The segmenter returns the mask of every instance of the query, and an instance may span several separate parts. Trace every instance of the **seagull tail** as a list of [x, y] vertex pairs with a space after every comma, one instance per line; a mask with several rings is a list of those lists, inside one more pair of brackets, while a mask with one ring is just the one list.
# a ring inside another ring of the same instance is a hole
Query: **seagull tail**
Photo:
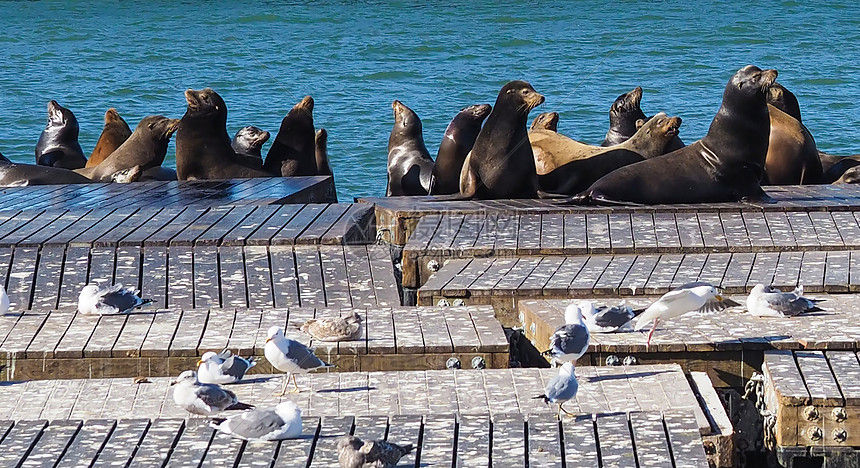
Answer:
[[250, 357], [245, 358], [248, 362], [248, 367], [246, 370], [246, 371], [251, 368], [256, 366], [257, 362], [257, 361], [256, 357], [252, 356], [248, 356]]
[[141, 301], [138, 307], [146, 305], [154, 302], [154, 299], [148, 298], [141, 298]]
[[230, 406], [225, 409], [228, 410], [245, 410], [252, 409], [256, 406], [240, 402], [237, 402], [237, 403]]
[[209, 426], [215, 430], [219, 430], [220, 428], [220, 424], [222, 424], [225, 420], [226, 422], [226, 418], [208, 418], [209, 420]]
[[409, 443], [411, 444], [407, 444], [400, 446], [402, 455], [401, 456], [405, 455], [409, 453], [413, 450], [413, 444]]

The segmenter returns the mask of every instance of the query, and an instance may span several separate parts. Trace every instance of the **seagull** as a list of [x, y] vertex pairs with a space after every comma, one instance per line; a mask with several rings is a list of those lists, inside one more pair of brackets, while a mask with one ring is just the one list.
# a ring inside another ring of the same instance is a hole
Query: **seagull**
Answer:
[[295, 438], [301, 435], [302, 429], [301, 411], [293, 401], [284, 401], [272, 409], [255, 409], [232, 415], [227, 418], [222, 418], [210, 423], [210, 427], [235, 437], [252, 442], [261, 442]]
[[208, 416], [226, 410], [241, 410], [253, 408], [254, 406], [239, 402], [236, 394], [215, 384], [200, 383], [194, 370], [186, 370], [180, 374], [170, 386], [175, 386], [173, 397], [176, 404], [192, 414]]
[[621, 304], [614, 306], [599, 306], [596, 309], [592, 303], [586, 301], [581, 308], [584, 319], [589, 332], [594, 333], [610, 333], [625, 329], [632, 329], [632, 320], [635, 315], [634, 310], [623, 301]]
[[578, 359], [586, 352], [589, 342], [589, 331], [586, 325], [583, 321], [581, 309], [575, 304], [569, 304], [565, 311], [565, 318], [566, 324], [558, 327], [550, 338], [550, 349], [541, 354], [550, 356], [553, 363], [575, 362]]
[[803, 287], [799, 286], [792, 292], [782, 292], [781, 290], [771, 287], [766, 287], [762, 284], [757, 284], [751, 291], [747, 299], [747, 310], [752, 314], [757, 316], [774, 317], [795, 316], [806, 312], [823, 311], [816, 305], [819, 300], [803, 297]]
[[[723, 300], [718, 300], [714, 298], [707, 299], [705, 304], [697, 311], [701, 313], [708, 313], [721, 311], [731, 307], [736, 307], [741, 305], [741, 304], [729, 298], [721, 296]], [[685, 289], [702, 291], [708, 287], [712, 287], [718, 291], [716, 292], [722, 292], [721, 288], [713, 286], [712, 284], [705, 282], [690, 282], [674, 288], [673, 290], [680, 290]]]
[[712, 301], [718, 303], [724, 302], [724, 298], [718, 293], [716, 287], [709, 284], [702, 284], [691, 287], [676, 289], [665, 294], [655, 302], [650, 305], [638, 318], [634, 328], [637, 332], [649, 324], [653, 319], [653, 323], [646, 342], [646, 346], [650, 346], [650, 340], [660, 320], [664, 320], [680, 316], [689, 312], [698, 311], [706, 307], [712, 307], [719, 311], [719, 304], [707, 305]]
[[255, 357], [245, 358], [233, 354], [229, 350], [225, 350], [220, 353], [211, 352], [206, 352], [197, 363], [198, 367], [198, 380], [203, 383], [224, 384], [234, 383], [242, 379], [247, 371], [256, 365]]
[[317, 340], [329, 342], [356, 340], [361, 334], [362, 317], [353, 309], [350, 314], [344, 317], [331, 318], [311, 319], [307, 321], [301, 326], [301, 330]]
[[78, 309], [82, 314], [94, 314], [98, 315], [127, 313], [135, 309], [154, 301], [151, 299], [143, 299], [138, 296], [140, 291], [125, 287], [120, 284], [105, 287], [101, 287], [95, 284], [88, 284], [82, 290], [79, 296]]
[[0, 315], [4, 315], [9, 311], [10, 305], [10, 300], [8, 295], [4, 287], [0, 284]]
[[274, 326], [268, 329], [266, 344], [264, 348], [264, 355], [274, 368], [286, 373], [282, 391], [278, 396], [284, 395], [291, 376], [297, 393], [299, 390], [294, 373], [305, 373], [320, 368], [335, 367], [319, 358], [306, 346], [296, 341], [286, 338], [283, 331], [280, 327]]
[[545, 389], [545, 393], [533, 399], [543, 399], [545, 403], [556, 403], [558, 407], [557, 419], [560, 419], [560, 413], [563, 412], [568, 415], [572, 414], [562, 408], [562, 404], [576, 397], [578, 389], [578, 382], [574, 373], [573, 363], [569, 362], [565, 362], [559, 370], [559, 374], [551, 379], [548, 383]]
[[347, 435], [340, 438], [337, 443], [338, 459], [340, 468], [395, 468], [402, 457], [412, 451], [412, 444], [400, 445], [382, 440], [376, 440], [364, 442], [355, 436]]

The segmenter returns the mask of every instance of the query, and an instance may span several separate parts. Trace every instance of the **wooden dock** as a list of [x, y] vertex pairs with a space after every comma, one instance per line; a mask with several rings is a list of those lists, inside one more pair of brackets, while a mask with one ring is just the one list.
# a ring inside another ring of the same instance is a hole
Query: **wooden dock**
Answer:
[[308, 319], [336, 316], [347, 311], [320, 308], [258, 309], [215, 309], [165, 310], [124, 315], [91, 316], [69, 311], [29, 311], [0, 317], [0, 363], [7, 365], [0, 373], [0, 380], [29, 380], [150, 376], [175, 376], [187, 369], [196, 368], [196, 362], [204, 352], [228, 349], [242, 356], [256, 356], [260, 362], [252, 371], [256, 373], [277, 373], [263, 357], [268, 327], [278, 326], [285, 330], [287, 336], [315, 349], [316, 355], [337, 366], [337, 371], [375, 371], [445, 369], [447, 359], [456, 358], [463, 368], [471, 368], [473, 363], [491, 368], [504, 368], [508, 366], [510, 347], [491, 307], [397, 309], [373, 307], [358, 310], [363, 319], [361, 336], [356, 340], [337, 343], [315, 341], [297, 328]]
[[201, 422], [177, 419], [69, 420], [58, 421], [32, 420], [0, 422], [0, 463], [4, 466], [225, 466], [248, 467], [259, 466], [327, 468], [337, 465], [337, 439], [350, 433], [365, 440], [384, 439], [401, 444], [413, 444], [416, 448], [401, 460], [398, 466], [444, 467], [524, 467], [528, 466], [571, 467], [675, 467], [708, 468], [708, 464], [699, 434], [689, 413], [678, 411], [576, 415], [559, 423], [550, 415], [524, 419], [522, 415], [508, 414], [491, 417], [484, 415], [436, 415], [303, 417], [303, 431], [299, 438], [277, 442], [248, 444], [216, 432]]
[[418, 290], [418, 305], [436, 304], [441, 299], [452, 301], [459, 298], [469, 305], [492, 304], [506, 327], [515, 323], [518, 301], [541, 298], [549, 299], [660, 295], [679, 285], [694, 281], [705, 281], [723, 288], [730, 294], [745, 294], [758, 283], [791, 289], [802, 284], [806, 292], [823, 292], [836, 293], [860, 290], [860, 269], [850, 267], [860, 264], [860, 251], [840, 251], [692, 254], [596, 255], [586, 256], [546, 256], [460, 259], [450, 260]]
[[282, 177], [218, 180], [184, 181], [149, 181], [126, 184], [104, 183], [61, 185], [46, 185], [27, 187], [0, 187], [0, 206], [3, 210], [12, 209], [26, 210], [41, 209], [89, 209], [95, 206], [112, 209], [132, 207], [209, 207], [227, 205], [256, 205], [300, 203], [328, 203], [337, 201], [333, 178], [329, 176], [314, 176], [310, 177]]
[[856, 447], [860, 444], [860, 426], [857, 421], [860, 410], [860, 364], [854, 349], [835, 350], [831, 348], [825, 351], [772, 351], [765, 353], [764, 372], [764, 402], [771, 419], [766, 421], [765, 438], [770, 441], [779, 461], [789, 467], [795, 457], [822, 456], [827, 460], [828, 466], [837, 466], [843, 462], [856, 461], [858, 454]]
[[860, 190], [850, 184], [832, 185], [776, 186], [765, 187], [766, 192], [776, 203], [751, 203], [741, 202], [698, 204], [653, 205], [636, 207], [567, 206], [558, 204], [552, 200], [494, 200], [436, 201], [431, 197], [360, 198], [358, 201], [376, 205], [377, 224], [385, 240], [397, 245], [405, 245], [422, 218], [429, 215], [456, 215], [479, 214], [496, 216], [583, 213], [593, 214], [625, 213], [669, 213], [690, 212], [694, 213], [753, 212], [775, 212], [860, 211]]

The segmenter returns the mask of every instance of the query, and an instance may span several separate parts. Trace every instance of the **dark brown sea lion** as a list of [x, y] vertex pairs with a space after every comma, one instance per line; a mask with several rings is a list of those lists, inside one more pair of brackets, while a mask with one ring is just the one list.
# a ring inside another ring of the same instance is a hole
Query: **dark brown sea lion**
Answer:
[[396, 99], [392, 104], [395, 122], [389, 137], [388, 148], [388, 178], [386, 196], [404, 196], [425, 195], [429, 192], [434, 163], [424, 143], [422, 123], [416, 113]]
[[226, 130], [227, 108], [222, 98], [213, 89], [207, 88], [198, 92], [190, 89], [185, 92], [187, 110], [181, 120], [176, 136], [176, 157], [178, 180], [215, 179], [262, 177], [271, 177], [276, 175], [266, 171], [248, 166], [241, 161], [231, 147], [231, 140]]
[[535, 198], [538, 193], [537, 176], [532, 148], [529, 142], [526, 126], [529, 112], [544, 101], [544, 97], [525, 81], [511, 81], [501, 88], [492, 110], [478, 136], [474, 146], [464, 163], [460, 181], [460, 196], [464, 198], [498, 199], [505, 198]]
[[179, 179], [175, 170], [164, 166], [157, 166], [143, 171], [140, 177], [139, 181], [175, 181]]
[[300, 102], [295, 105], [283, 119], [277, 135], [265, 159], [263, 169], [270, 172], [279, 174], [285, 177], [294, 176], [311, 176], [316, 174], [315, 149], [314, 142], [315, 136], [313, 120], [314, 99], [310, 96], [305, 96]]
[[558, 131], [559, 114], [555, 112], [540, 113], [532, 122], [530, 127], [530, 131], [539, 130], [546, 130], [556, 132]]
[[48, 117], [47, 124], [40, 136], [35, 149], [36, 164], [41, 165], [69, 169], [83, 168], [87, 161], [83, 154], [79, 141], [79, 124], [72, 111], [59, 105], [55, 100], [51, 100], [47, 105]]
[[[92, 180], [71, 170], [46, 166], [27, 164], [17, 164], [4, 161], [0, 161], [0, 185], [5, 187], [16, 186], [50, 185], [57, 184], [79, 184], [92, 183]], [[111, 180], [118, 182], [131, 182], [137, 180], [140, 174], [140, 167], [135, 167], [120, 171], [112, 175]]]
[[0, 162], [12, 162], [7, 158], [1, 153], [0, 154]]
[[[643, 93], [642, 88], [638, 86], [631, 91], [617, 97], [610, 108], [610, 127], [601, 146], [606, 147], [617, 145], [622, 143], [633, 136], [639, 128], [636, 124], [638, 120], [648, 120], [652, 117], [647, 117], [641, 109], [641, 101]], [[684, 147], [684, 143], [676, 136], [666, 149], [667, 153]]]
[[331, 169], [327, 153], [327, 132], [323, 127], [315, 133], [315, 159], [317, 168], [316, 175], [333, 175], [332, 169]]
[[584, 190], [601, 177], [621, 167], [665, 154], [666, 149], [678, 134], [681, 121], [680, 117], [669, 117], [664, 113], [659, 113], [646, 122], [641, 119], [636, 123], [641, 127], [631, 138], [621, 144], [605, 148], [599, 147], [599, 151], [578, 158], [566, 158], [570, 154], [564, 154], [565, 148], [563, 138], [577, 145], [581, 144], [556, 133], [545, 131], [530, 132], [529, 137], [533, 142], [543, 136], [556, 136], [533, 144], [537, 172], [541, 190], [548, 193], [572, 195]]
[[270, 137], [270, 133], [254, 126], [246, 126], [237, 131], [231, 143], [231, 147], [240, 158], [250, 166], [257, 168], [263, 168], [263, 160], [261, 152], [261, 148]]
[[117, 172], [137, 166], [143, 171], [160, 166], [164, 160], [170, 139], [180, 124], [180, 120], [172, 119], [162, 116], [148, 116], [141, 120], [130, 137], [118, 148], [107, 157], [102, 163], [95, 167], [78, 169], [77, 172], [95, 181], [107, 182]]
[[88, 160], [85, 167], [89, 168], [97, 166], [130, 137], [132, 133], [131, 129], [118, 113], [115, 108], [111, 108], [106, 111], [104, 118], [104, 127], [95, 147]]
[[641, 119], [636, 123], [639, 127], [637, 131], [632, 137], [617, 145], [606, 147], [589, 145], [577, 141], [554, 131], [537, 129], [529, 132], [529, 137], [535, 157], [536, 168], [538, 176], [546, 175], [571, 162], [589, 158], [604, 153], [609, 150], [623, 150], [635, 153], [641, 157], [636, 160], [653, 158], [670, 152], [669, 148], [679, 132], [679, 128], [682, 122], [679, 117], [669, 117], [664, 113], [659, 113], [647, 121]]
[[446, 129], [439, 147], [432, 173], [433, 177], [431, 195], [440, 194], [444, 195], [458, 193], [460, 175], [466, 156], [473, 147], [484, 120], [489, 114], [492, 106], [486, 104], [466, 106], [453, 118]]
[[849, 168], [835, 181], [832, 183], [839, 184], [855, 184], [860, 183], [860, 167], [854, 166]]
[[668, 154], [623, 167], [601, 178], [586, 190], [570, 200], [575, 203], [609, 203], [658, 204], [724, 202], [745, 199], [769, 200], [759, 185], [763, 174], [770, 130], [770, 121], [766, 99], [767, 90], [777, 77], [777, 70], [765, 70], [749, 65], [737, 71], [725, 87], [721, 106], [704, 138], [686, 147]]

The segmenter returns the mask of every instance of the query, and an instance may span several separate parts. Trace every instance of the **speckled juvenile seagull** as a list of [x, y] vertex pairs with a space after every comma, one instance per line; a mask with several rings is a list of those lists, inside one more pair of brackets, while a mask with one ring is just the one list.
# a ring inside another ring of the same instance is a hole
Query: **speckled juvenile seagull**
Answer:
[[305, 322], [301, 327], [301, 331], [305, 332], [316, 340], [330, 342], [354, 340], [361, 336], [362, 317], [354, 309], [348, 315], [341, 317], [311, 319]]
[[302, 426], [301, 411], [293, 401], [284, 401], [272, 409], [255, 409], [232, 415], [225, 419], [216, 419], [210, 426], [229, 435], [251, 442], [260, 442], [296, 438], [302, 433]]
[[79, 296], [78, 311], [84, 314], [94, 314], [99, 315], [125, 313], [152, 302], [152, 299], [143, 299], [138, 296], [140, 291], [131, 288], [125, 287], [121, 284], [110, 286], [101, 287], [95, 284], [88, 284], [82, 290]]
[[364, 442], [355, 436], [347, 435], [340, 438], [337, 444], [339, 468], [395, 468], [402, 457], [411, 452], [413, 445], [409, 444], [403, 446], [383, 440], [376, 440]]

